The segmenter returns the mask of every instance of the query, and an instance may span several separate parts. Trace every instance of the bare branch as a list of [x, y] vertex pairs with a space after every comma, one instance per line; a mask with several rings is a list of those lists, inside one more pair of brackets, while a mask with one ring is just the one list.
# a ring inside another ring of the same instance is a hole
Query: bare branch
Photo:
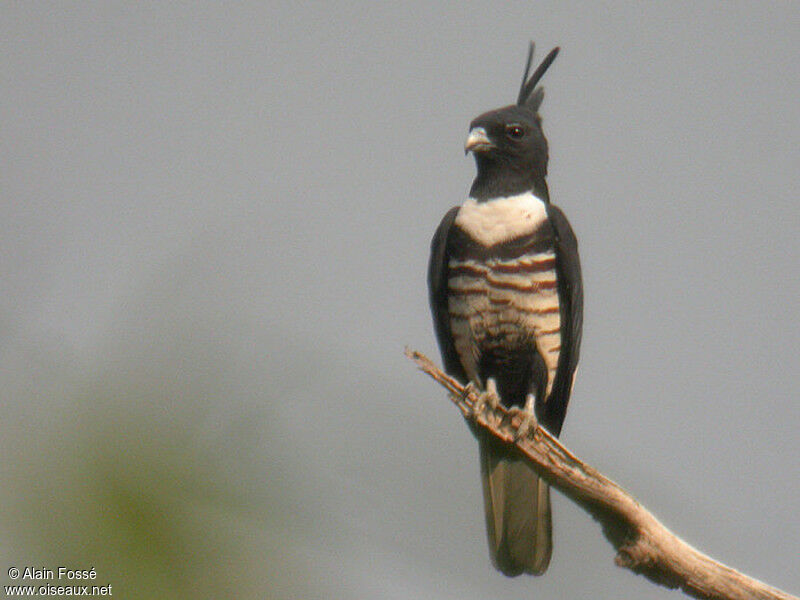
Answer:
[[494, 409], [487, 404], [481, 414], [472, 414], [478, 393], [443, 372], [423, 354], [406, 349], [406, 354], [424, 371], [451, 393], [451, 399], [466, 418], [504, 442], [515, 445], [542, 477], [583, 508], [601, 524], [604, 534], [617, 551], [616, 564], [646, 577], [656, 583], [672, 588], [680, 588], [689, 595], [700, 599], [723, 600], [800, 600], [795, 597], [747, 576], [708, 557], [672, 533], [633, 497], [612, 481], [576, 457], [544, 428], [535, 426], [526, 436], [519, 437], [520, 416], [501, 407]]

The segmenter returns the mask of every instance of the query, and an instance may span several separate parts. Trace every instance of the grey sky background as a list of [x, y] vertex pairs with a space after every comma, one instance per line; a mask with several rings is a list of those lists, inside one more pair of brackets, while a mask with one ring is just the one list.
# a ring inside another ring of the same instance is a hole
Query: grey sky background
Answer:
[[[562, 438], [576, 453], [629, 490], [678, 534], [715, 558], [788, 591], [800, 593], [800, 417], [798, 185], [800, 126], [800, 3], [458, 3], [334, 3], [323, 5], [272, 2], [247, 6], [17, 3], [0, 8], [0, 380], [2, 475], [12, 484], [3, 495], [2, 556], [9, 565], [30, 554], [39, 521], [25, 510], [35, 495], [58, 508], [71, 500], [30, 481], [61, 469], [53, 457], [78, 465], [71, 440], [104, 422], [112, 433], [92, 446], [102, 457], [119, 436], [140, 448], [129, 423], [161, 423], [170, 442], [192, 450], [246, 500], [251, 528], [217, 505], [212, 523], [239, 552], [238, 569], [255, 583], [237, 597], [258, 597], [259, 571], [278, 597], [429, 598], [664, 598], [677, 596], [615, 567], [610, 547], [593, 521], [557, 493], [554, 498], [555, 551], [545, 577], [508, 580], [491, 569], [486, 548], [476, 443], [440, 389], [414, 370], [402, 353], [406, 344], [438, 358], [427, 303], [425, 273], [430, 238], [444, 211], [465, 199], [475, 168], [461, 149], [471, 118], [515, 99], [529, 38], [542, 54], [557, 44], [563, 50], [545, 78], [544, 127], [550, 143], [550, 191], [579, 236], [586, 291], [584, 344], [577, 382]], [[108, 400], [86, 405], [77, 391], [103, 384]], [[59, 548], [58, 519], [42, 534]], [[279, 535], [293, 551], [264, 552]]]

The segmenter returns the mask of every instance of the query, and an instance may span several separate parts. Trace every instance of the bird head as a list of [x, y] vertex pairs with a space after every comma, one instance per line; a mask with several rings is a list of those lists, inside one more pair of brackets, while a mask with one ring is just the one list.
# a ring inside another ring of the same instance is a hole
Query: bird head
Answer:
[[547, 172], [548, 152], [547, 141], [543, 133], [538, 112], [545, 93], [537, 84], [558, 53], [560, 48], [553, 49], [529, 77], [534, 48], [531, 42], [523, 78], [516, 104], [483, 113], [471, 122], [470, 129], [465, 145], [465, 152], [472, 152], [475, 158], [478, 172], [470, 195], [480, 201], [502, 196], [510, 196], [531, 190], [544, 200], [548, 200], [545, 178]]

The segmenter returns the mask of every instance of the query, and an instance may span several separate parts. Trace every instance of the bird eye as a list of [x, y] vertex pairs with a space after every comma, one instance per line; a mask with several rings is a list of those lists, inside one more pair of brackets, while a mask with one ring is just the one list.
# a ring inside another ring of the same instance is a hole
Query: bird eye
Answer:
[[515, 139], [521, 139], [524, 135], [524, 129], [520, 125], [516, 124], [506, 126], [506, 133], [510, 138]]

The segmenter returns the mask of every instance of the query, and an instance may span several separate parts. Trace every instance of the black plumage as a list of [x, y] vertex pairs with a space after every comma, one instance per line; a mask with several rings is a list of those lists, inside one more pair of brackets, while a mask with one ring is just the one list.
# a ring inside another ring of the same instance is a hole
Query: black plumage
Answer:
[[[544, 92], [536, 85], [559, 51], [552, 50], [531, 77], [532, 43], [517, 104], [484, 113], [472, 122], [465, 150], [473, 152], [478, 170], [467, 202], [448, 211], [434, 235], [428, 272], [429, 292], [436, 334], [446, 371], [463, 382], [472, 381], [483, 388], [493, 382], [504, 406], [522, 408], [532, 399], [537, 420], [556, 436], [560, 433], [570, 396], [580, 349], [583, 299], [581, 275], [576, 238], [562, 210], [551, 204], [547, 184], [548, 149], [538, 113]], [[506, 575], [542, 574], [548, 566], [552, 547], [549, 489], [510, 448], [478, 432], [491, 560]]]

